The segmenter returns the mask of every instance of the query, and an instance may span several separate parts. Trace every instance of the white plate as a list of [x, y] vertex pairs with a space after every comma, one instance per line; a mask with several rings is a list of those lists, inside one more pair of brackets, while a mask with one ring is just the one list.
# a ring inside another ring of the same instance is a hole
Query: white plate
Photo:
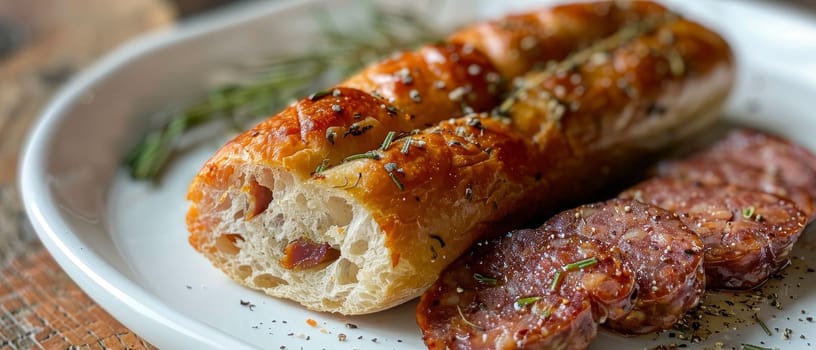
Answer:
[[[239, 58], [306, 48], [317, 31], [312, 17], [316, 8], [330, 9], [344, 26], [360, 11], [345, 1], [315, 1], [292, 3], [254, 3], [130, 43], [76, 78], [49, 106], [31, 135], [21, 166], [21, 187], [26, 210], [43, 242], [66, 272], [96, 301], [126, 325], [157, 346], [168, 348], [321, 348], [410, 349], [423, 347], [413, 316], [414, 303], [369, 316], [348, 317], [310, 312], [292, 303], [275, 299], [232, 283], [187, 245], [183, 220], [186, 207], [184, 196], [189, 181], [217, 144], [211, 143], [194, 149], [174, 163], [161, 186], [131, 182], [119, 166], [123, 154], [152, 123], [144, 116], [201, 92], [211, 71]], [[816, 97], [816, 20], [786, 8], [762, 3], [739, 1], [677, 3], [677, 9], [720, 30], [732, 42], [739, 59], [739, 84], [726, 112], [729, 119], [781, 133], [816, 150], [816, 113], [813, 102]], [[763, 290], [778, 293], [781, 310], [750, 294], [713, 294], [708, 302], [749, 300], [752, 306], [721, 304], [742, 316], [704, 317], [715, 332], [707, 342], [709, 347], [720, 341], [730, 348], [744, 342], [797, 350], [816, 346], [816, 325], [805, 318], [816, 316], [816, 274], [804, 272], [816, 266], [816, 232], [811, 228], [798, 244], [786, 278], [770, 282]], [[534, 1], [451, 0], [438, 12], [440, 23], [455, 23], [467, 18], [495, 17], [506, 11], [529, 7]], [[645, 348], [682, 341], [665, 335], [626, 339], [603, 333], [592, 348]], [[773, 336], [767, 336], [751, 318], [755, 311], [772, 328]], [[780, 335], [786, 327], [794, 331], [790, 340], [783, 340]], [[251, 309], [240, 304], [242, 300], [256, 305]], [[347, 335], [347, 342], [337, 340], [340, 333]], [[307, 319], [316, 320], [317, 327], [308, 326]], [[360, 328], [348, 329], [346, 323], [354, 323]]]

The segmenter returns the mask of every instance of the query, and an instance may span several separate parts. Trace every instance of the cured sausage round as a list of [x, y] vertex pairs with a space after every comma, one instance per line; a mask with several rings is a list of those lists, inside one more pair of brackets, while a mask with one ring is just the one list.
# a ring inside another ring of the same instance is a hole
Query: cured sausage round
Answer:
[[546, 225], [557, 232], [572, 233], [600, 240], [612, 246], [619, 247], [626, 259], [632, 263], [637, 272], [638, 296], [633, 310], [621, 320], [610, 319], [607, 325], [612, 329], [625, 334], [641, 334], [669, 328], [688, 310], [696, 304], [704, 292], [703, 244], [699, 237], [691, 231], [673, 214], [658, 207], [631, 200], [614, 199], [608, 201], [586, 205], [560, 213], [548, 221]]
[[636, 289], [634, 272], [630, 264], [623, 260], [621, 252], [616, 248], [594, 239], [557, 232], [546, 226], [538, 229], [514, 231], [491, 240], [477, 243], [472, 250], [446, 269], [436, 283], [423, 295], [417, 310], [417, 320], [429, 349], [501, 349], [529, 348], [538, 349], [585, 349], [597, 333], [597, 324], [607, 319], [618, 319], [626, 315], [631, 308]]
[[763, 191], [791, 199], [807, 216], [811, 222], [816, 216], [816, 157], [806, 149], [783, 139], [753, 130], [740, 129], [730, 133], [722, 141], [686, 160], [666, 162], [658, 166], [658, 175], [681, 178], [718, 186], [730, 184], [749, 189]]
[[701, 237], [704, 244], [704, 263], [706, 274], [706, 287], [710, 289], [748, 289], [761, 285], [771, 274], [788, 265], [790, 251], [807, 223], [807, 217], [790, 201], [771, 194], [743, 189], [732, 186], [706, 186], [700, 183], [670, 178], [655, 178], [641, 183], [622, 193], [619, 197], [632, 199], [658, 206], [678, 214], [680, 220]]

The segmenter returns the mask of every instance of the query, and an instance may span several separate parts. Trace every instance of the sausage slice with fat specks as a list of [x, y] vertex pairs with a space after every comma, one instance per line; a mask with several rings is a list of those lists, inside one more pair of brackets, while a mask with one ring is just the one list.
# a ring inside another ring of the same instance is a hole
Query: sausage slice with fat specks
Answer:
[[622, 193], [619, 197], [633, 199], [657, 206], [678, 214], [681, 221], [701, 237], [705, 247], [704, 261], [707, 288], [722, 289], [750, 289], [763, 283], [771, 274], [788, 265], [790, 251], [806, 225], [807, 217], [790, 201], [771, 194], [734, 187], [708, 186], [699, 183], [670, 178], [655, 178], [641, 183]]
[[710, 185], [720, 186], [729, 184], [749, 189], [763, 191], [791, 199], [807, 215], [809, 223], [816, 218], [816, 156], [806, 149], [787, 140], [753, 130], [742, 129], [731, 132], [721, 141], [686, 160], [666, 162], [658, 166], [658, 174], [662, 176], [676, 177], [700, 182]]
[[556, 232], [545, 225], [540, 229], [515, 231], [491, 240], [477, 243], [471, 250], [446, 269], [438, 280], [423, 296], [417, 309], [417, 320], [427, 346], [432, 349], [585, 349], [596, 335], [598, 322], [614, 318], [619, 319], [630, 310], [636, 290], [634, 271], [618, 249], [594, 239]]
[[621, 320], [610, 319], [607, 325], [614, 330], [626, 334], [643, 334], [672, 327], [681, 316], [698, 302], [704, 291], [703, 244], [699, 237], [691, 231], [673, 214], [661, 208], [631, 200], [614, 199], [609, 201], [586, 205], [560, 213], [548, 221], [546, 225], [559, 232], [572, 233], [600, 240], [610, 245], [619, 247], [626, 259], [632, 263], [637, 272], [638, 298], [633, 310]]

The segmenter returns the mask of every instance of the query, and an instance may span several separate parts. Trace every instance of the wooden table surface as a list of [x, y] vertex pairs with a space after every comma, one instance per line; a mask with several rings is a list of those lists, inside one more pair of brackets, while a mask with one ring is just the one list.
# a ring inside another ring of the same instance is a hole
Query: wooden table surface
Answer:
[[0, 349], [144, 349], [153, 347], [123, 326], [97, 305], [70, 280], [36, 238], [22, 210], [16, 185], [17, 162], [21, 145], [31, 124], [50, 97], [70, 76], [119, 44], [140, 34], [172, 25], [177, 18], [210, 8], [227, 0], [0, 0]]

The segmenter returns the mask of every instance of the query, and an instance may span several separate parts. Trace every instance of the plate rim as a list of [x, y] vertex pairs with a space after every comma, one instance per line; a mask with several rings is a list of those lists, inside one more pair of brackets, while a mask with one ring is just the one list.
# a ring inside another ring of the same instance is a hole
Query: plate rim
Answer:
[[[264, 17], [294, 6], [306, 6], [330, 0], [281, 0], [276, 2], [263, 2], [235, 5], [219, 13], [202, 16], [185, 23], [136, 38], [121, 45], [72, 78], [48, 103], [29, 131], [23, 146], [18, 171], [18, 184], [24, 209], [38, 237], [60, 266], [85, 293], [120, 322], [150, 343], [175, 348], [209, 348], [254, 349], [251, 345], [201, 321], [181, 313], [113, 267], [92, 249], [86, 249], [60, 213], [48, 184], [45, 160], [59, 121], [73, 105], [95, 85], [126, 64], [167, 46], [238, 25], [242, 22]], [[739, 4], [771, 9], [787, 15], [791, 9], [785, 5], [746, 1]], [[781, 69], [775, 66], [765, 66], [753, 61], [750, 67], [764, 71]], [[816, 83], [806, 78], [795, 79], [795, 73], [784, 68], [785, 79], [806, 80], [812, 84]]]

